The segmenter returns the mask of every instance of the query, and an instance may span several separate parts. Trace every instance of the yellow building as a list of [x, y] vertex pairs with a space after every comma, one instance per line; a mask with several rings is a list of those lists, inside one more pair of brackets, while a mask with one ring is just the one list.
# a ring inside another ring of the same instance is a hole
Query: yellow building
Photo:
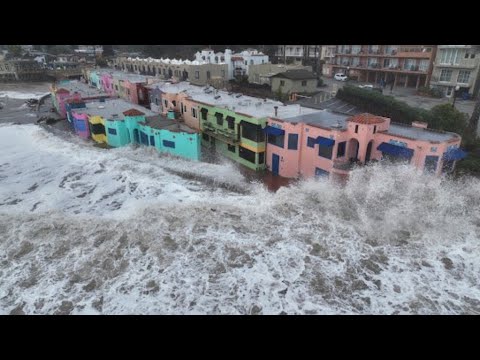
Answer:
[[97, 115], [95, 116], [89, 116], [89, 121], [91, 136], [93, 140], [99, 143], [107, 143], [107, 139], [105, 131], [105, 119], [102, 117]]

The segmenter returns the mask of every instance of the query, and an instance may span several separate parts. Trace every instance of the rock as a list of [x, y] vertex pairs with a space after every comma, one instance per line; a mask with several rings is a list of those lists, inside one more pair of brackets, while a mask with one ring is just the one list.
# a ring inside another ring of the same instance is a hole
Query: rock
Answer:
[[286, 295], [286, 294], [288, 290], [288, 288], [286, 288], [283, 290], [277, 292], [282, 295]]
[[104, 300], [102, 295], [100, 298], [93, 301], [92, 302], [92, 307], [96, 309], [97, 311], [102, 312], [103, 308], [103, 304]]
[[397, 285], [394, 285], [393, 288], [394, 292], [399, 293], [401, 293], [401, 287]]
[[25, 304], [25, 302], [22, 302], [24, 303], [17, 305], [12, 311], [11, 309], [10, 315], [25, 315], [25, 311], [24, 313], [23, 308]]
[[93, 278], [93, 280], [91, 280], [88, 284], [83, 287], [84, 290], [88, 292], [89, 292], [93, 291], [96, 287], [96, 282]]
[[261, 314], [262, 308], [260, 306], [254, 305], [253, 305], [250, 311], [250, 315], [257, 315]]
[[441, 260], [443, 263], [445, 268], [448, 270], [452, 269], [454, 266], [452, 260], [447, 257], [442, 258]]
[[423, 259], [421, 265], [425, 267], [432, 267], [432, 265], [426, 261], [424, 260]]
[[356, 291], [368, 289], [368, 287], [366, 283], [364, 281], [360, 280], [355, 280], [352, 285], [352, 290]]
[[380, 291], [381, 289], [381, 280], [374, 280], [373, 282], [377, 287]]
[[68, 315], [71, 313], [74, 308], [73, 302], [69, 301], [62, 301], [62, 303], [59, 308], [55, 311], [54, 315]]

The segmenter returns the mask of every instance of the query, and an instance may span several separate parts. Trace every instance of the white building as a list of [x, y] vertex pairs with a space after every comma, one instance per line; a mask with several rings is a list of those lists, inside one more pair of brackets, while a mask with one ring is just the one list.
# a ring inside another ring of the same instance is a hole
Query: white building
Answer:
[[228, 67], [228, 79], [232, 79], [239, 76], [248, 76], [249, 72], [248, 69], [250, 65], [265, 64], [269, 62], [269, 57], [256, 49], [248, 49], [238, 53], [232, 53], [231, 49], [226, 49], [225, 53], [219, 52], [215, 53], [212, 49], [205, 49], [195, 54], [195, 60], [200, 62], [205, 61], [211, 63], [226, 63]]

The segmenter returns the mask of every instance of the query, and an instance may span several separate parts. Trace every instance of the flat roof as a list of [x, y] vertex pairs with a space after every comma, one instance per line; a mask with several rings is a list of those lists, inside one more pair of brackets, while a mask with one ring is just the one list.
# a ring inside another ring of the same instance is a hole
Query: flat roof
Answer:
[[[77, 108], [72, 111], [81, 114], [87, 114], [93, 116], [101, 116], [106, 119], [111, 120], [123, 120], [124, 118], [123, 112], [132, 109], [136, 109], [142, 112], [147, 116], [156, 115], [153, 112], [139, 105], [133, 104], [122, 99], [108, 99], [104, 102], [98, 101], [86, 103], [86, 108]], [[119, 115], [113, 119], [112, 116], [114, 114]]]
[[140, 124], [144, 124], [156, 129], [165, 129], [174, 132], [183, 132], [192, 134], [196, 134], [198, 132], [185, 125], [182, 121], [170, 119], [160, 114], [155, 115], [146, 117], [146, 122], [140, 122]]
[[440, 132], [434, 131], [427, 129], [413, 127], [408, 125], [404, 126], [396, 124], [391, 124], [387, 132], [385, 133], [393, 135], [401, 136], [418, 140], [429, 141], [437, 141], [442, 142], [457, 138], [457, 134], [449, 132]]
[[108, 95], [102, 91], [101, 91], [94, 87], [89, 86], [89, 85], [77, 80], [70, 80], [70, 81], [62, 83], [57, 84], [58, 89], [63, 88], [70, 91], [70, 93], [76, 92], [80, 93], [83, 97], [88, 97], [100, 95]]
[[309, 114], [305, 114], [289, 118], [282, 120], [289, 122], [301, 122], [312, 125], [316, 125], [334, 130], [342, 130], [347, 128], [346, 120], [349, 116], [338, 114], [333, 113], [326, 110], [317, 110], [317, 112]]
[[[269, 99], [266, 99], [243, 95], [238, 93], [231, 93], [221, 90], [217, 90], [212, 87], [206, 87], [193, 85], [188, 82], [180, 82], [176, 84], [166, 82], [162, 83], [153, 84], [149, 87], [153, 88], [158, 87], [159, 90], [168, 93], [178, 93], [183, 92], [195, 101], [226, 109], [257, 118], [274, 117], [282, 119], [301, 114], [318, 112], [319, 110], [302, 107], [299, 105], [285, 105], [281, 102]], [[275, 117], [275, 106], [279, 108]]]

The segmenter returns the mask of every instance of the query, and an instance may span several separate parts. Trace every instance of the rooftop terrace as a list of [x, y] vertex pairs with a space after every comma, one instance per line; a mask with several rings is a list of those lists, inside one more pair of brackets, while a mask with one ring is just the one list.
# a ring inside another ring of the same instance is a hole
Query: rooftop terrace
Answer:
[[326, 128], [334, 130], [341, 130], [346, 129], [346, 120], [349, 116], [332, 113], [326, 110], [321, 110], [314, 113], [301, 115], [285, 119], [283, 121], [292, 122], [303, 122], [307, 124], [315, 125]]
[[80, 81], [76, 80], [69, 80], [71, 81], [61, 83], [57, 85], [58, 90], [59, 89], [63, 89], [62, 88], [67, 90], [71, 93], [77, 92], [80, 93], [82, 97], [90, 97], [94, 96], [103, 95], [108, 96], [105, 93]]
[[198, 132], [194, 130], [185, 125], [182, 121], [169, 119], [161, 114], [156, 114], [158, 115], [150, 116], [146, 117], [146, 122], [141, 122], [141, 124], [145, 124], [153, 128], [158, 129], [165, 129], [174, 132], [182, 132], [194, 134]]
[[396, 124], [391, 124], [387, 133], [388, 134], [419, 140], [426, 141], [433, 141], [444, 142], [452, 139], [456, 139], [457, 135], [453, 133], [447, 132], [441, 132], [427, 129], [412, 127], [412, 126]]

